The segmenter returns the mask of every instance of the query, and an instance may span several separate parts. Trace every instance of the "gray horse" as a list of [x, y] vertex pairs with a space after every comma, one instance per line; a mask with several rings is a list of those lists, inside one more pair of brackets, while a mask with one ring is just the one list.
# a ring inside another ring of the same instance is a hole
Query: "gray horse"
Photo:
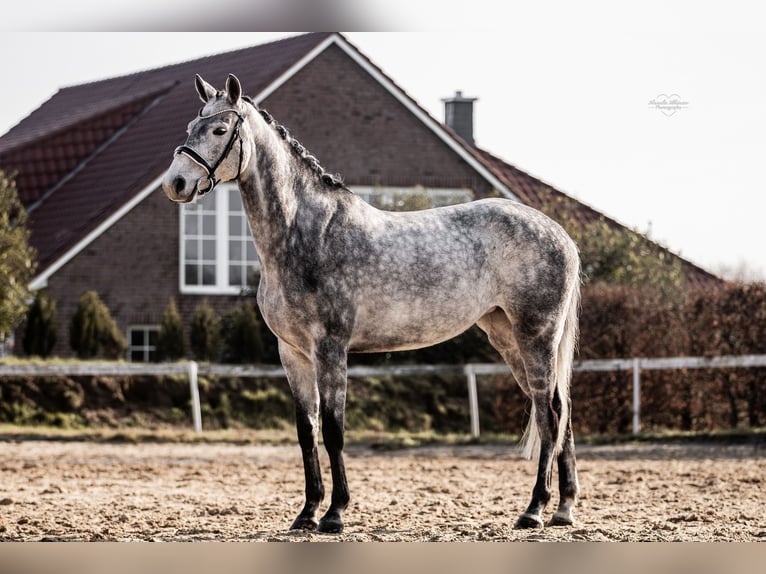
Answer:
[[[558, 459], [560, 502], [549, 524], [572, 525], [572, 509], [578, 492], [569, 388], [578, 321], [580, 265], [576, 245], [558, 224], [532, 208], [505, 199], [487, 199], [449, 207], [401, 213], [376, 210], [323, 170], [316, 159], [281, 126], [243, 94], [239, 79], [229, 74], [225, 91], [217, 91], [197, 75], [195, 84], [204, 106], [189, 126], [186, 144], [178, 148], [161, 186], [173, 202], [190, 203], [222, 181], [237, 180], [262, 267], [257, 299], [265, 322], [279, 339], [279, 352], [296, 405], [297, 431], [305, 469], [306, 503], [291, 528], [341, 533], [349, 495], [343, 458], [348, 353], [406, 350], [432, 345], [454, 337], [476, 323], [484, 330], [533, 404], [525, 439], [527, 456], [538, 455], [538, 471], [531, 502], [514, 525], [519, 528], [543, 527], [542, 513], [550, 499], [553, 460]], [[316, 517], [324, 492], [318, 456], [320, 418], [323, 441], [330, 458], [333, 485], [330, 507], [318, 523]]]

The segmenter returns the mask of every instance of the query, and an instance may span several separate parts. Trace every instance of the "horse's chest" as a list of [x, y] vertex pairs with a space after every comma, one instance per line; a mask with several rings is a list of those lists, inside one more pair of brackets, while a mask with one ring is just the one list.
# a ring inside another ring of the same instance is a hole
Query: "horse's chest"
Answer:
[[272, 332], [279, 338], [295, 346], [303, 346], [307, 327], [316, 320], [309, 311], [307, 305], [296, 305], [287, 298], [281, 289], [267, 289], [263, 285], [259, 288], [258, 297], [258, 302], [264, 321]]
[[340, 333], [347, 331], [353, 314], [349, 305], [345, 312], [338, 313], [337, 297], [331, 297], [322, 289], [307, 289], [301, 278], [282, 276], [279, 282], [263, 283], [259, 286], [258, 303], [265, 322], [272, 332], [282, 340], [298, 348], [311, 348], [313, 340], [331, 327], [333, 331]]

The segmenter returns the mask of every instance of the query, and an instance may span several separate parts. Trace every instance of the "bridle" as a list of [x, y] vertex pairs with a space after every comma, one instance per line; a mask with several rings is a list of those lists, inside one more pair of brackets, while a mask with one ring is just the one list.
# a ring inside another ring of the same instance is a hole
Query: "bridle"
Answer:
[[243, 143], [240, 134], [240, 128], [244, 120], [244, 116], [236, 109], [230, 108], [205, 116], [202, 115], [202, 110], [199, 111], [198, 120], [209, 119], [225, 113], [233, 113], [237, 115], [238, 119], [222, 154], [212, 166], [195, 150], [187, 145], [178, 146], [174, 151], [174, 157], [182, 154], [186, 156], [205, 170], [207, 174], [207, 179], [210, 186], [203, 190], [199, 186], [199, 180], [197, 183], [197, 190], [200, 196], [212, 191], [221, 180], [215, 178], [215, 172], [222, 163], [228, 156], [234, 146], [235, 140], [239, 139], [240, 143], [239, 150], [239, 161], [237, 174], [234, 179], [238, 178], [241, 172], [241, 168], [243, 152]]

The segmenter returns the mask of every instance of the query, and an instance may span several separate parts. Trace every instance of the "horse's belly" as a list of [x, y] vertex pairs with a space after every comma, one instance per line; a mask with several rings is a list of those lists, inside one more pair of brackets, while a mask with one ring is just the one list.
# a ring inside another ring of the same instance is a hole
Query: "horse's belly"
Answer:
[[393, 304], [384, 309], [379, 309], [374, 313], [362, 311], [358, 315], [352, 334], [349, 348], [349, 352], [377, 352], [409, 350], [430, 346], [450, 339], [462, 333], [477, 321], [487, 311], [478, 307], [459, 311], [435, 311], [422, 308], [403, 307]]

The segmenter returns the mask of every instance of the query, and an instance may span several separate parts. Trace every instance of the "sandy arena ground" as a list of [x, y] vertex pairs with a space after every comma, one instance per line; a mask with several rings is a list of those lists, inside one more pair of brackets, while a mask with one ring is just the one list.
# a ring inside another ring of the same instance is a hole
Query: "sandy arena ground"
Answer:
[[[512, 524], [528, 502], [534, 479], [534, 463], [523, 460], [508, 447], [433, 447], [381, 452], [364, 447], [349, 447], [346, 459], [352, 502], [345, 515], [346, 530], [341, 536], [287, 531], [303, 500], [303, 475], [298, 446], [158, 443], [131, 444], [54, 441], [0, 442], [0, 540], [11, 541], [136, 541], [182, 541], [205, 540], [246, 541], [478, 541], [482, 540], [539, 541], [766, 541], [766, 448], [762, 445], [629, 445], [578, 448], [579, 473], [582, 493], [573, 527], [526, 531], [513, 531]], [[323, 457], [324, 475], [329, 483], [329, 466]]]

